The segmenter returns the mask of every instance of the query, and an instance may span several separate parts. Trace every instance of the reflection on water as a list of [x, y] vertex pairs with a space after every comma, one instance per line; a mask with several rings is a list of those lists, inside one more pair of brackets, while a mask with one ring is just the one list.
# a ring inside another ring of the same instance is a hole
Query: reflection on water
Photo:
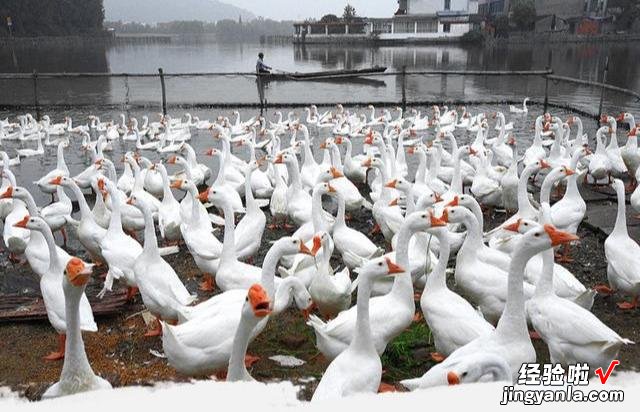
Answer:
[[[64, 72], [83, 72], [100, 73], [109, 72], [109, 65], [107, 59], [107, 46], [103, 44], [93, 44], [80, 43], [68, 44], [48, 43], [44, 45], [21, 45], [13, 47], [0, 47], [0, 73], [31, 73], [35, 70], [41, 73]], [[105, 104], [110, 102], [111, 84], [108, 78], [93, 78], [89, 79], [69, 79], [39, 80], [38, 89], [41, 102], [57, 104], [82, 104], [86, 103]], [[33, 81], [29, 80], [0, 80], [0, 88], [6, 91], [1, 99], [0, 104], [9, 103], [30, 104], [33, 100]]]
[[[406, 66], [408, 70], [432, 69], [455, 70], [519, 70], [544, 69], [548, 64], [557, 74], [600, 82], [605, 59], [610, 58], [608, 83], [635, 90], [640, 89], [640, 78], [637, 62], [640, 58], [640, 48], [637, 43], [518, 45], [491, 48], [463, 47], [452, 45], [426, 45], [402, 47], [372, 47], [333, 45], [297, 45], [222, 44], [194, 39], [182, 39], [169, 44], [147, 44], [100, 46], [37, 46], [0, 50], [0, 72], [30, 72], [34, 69], [50, 72], [156, 72], [160, 66], [168, 73], [185, 72], [246, 72], [254, 70], [257, 52], [264, 51], [267, 63], [283, 71], [310, 71], [347, 68], [351, 69], [380, 64], [399, 71]], [[406, 80], [408, 101], [450, 100], [519, 99], [527, 95], [542, 100], [544, 91], [544, 81], [541, 77], [435, 76], [409, 76]], [[42, 81], [43, 101], [47, 103], [105, 103], [122, 104], [126, 101], [134, 103], [157, 103], [159, 98], [159, 83], [157, 79], [131, 79]], [[400, 80], [397, 76], [377, 77], [378, 83], [314, 83], [270, 82], [265, 98], [273, 103], [310, 102], [399, 101], [402, 93]], [[167, 78], [168, 103], [258, 102], [255, 79], [248, 76], [212, 77]], [[549, 91], [552, 102], [573, 104], [586, 109], [597, 107], [599, 91], [589, 87], [553, 82]], [[0, 87], [9, 92], [0, 97], [0, 103], [28, 103], [32, 101], [30, 82], [0, 81]], [[608, 92], [605, 107], [615, 111], [624, 108], [638, 110], [640, 105], [630, 97]]]

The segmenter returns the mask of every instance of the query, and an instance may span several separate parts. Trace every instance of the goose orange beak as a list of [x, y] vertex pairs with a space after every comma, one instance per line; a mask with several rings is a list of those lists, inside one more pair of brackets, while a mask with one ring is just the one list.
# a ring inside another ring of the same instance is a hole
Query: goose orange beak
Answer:
[[460, 380], [458, 376], [455, 372], [451, 371], [450, 370], [447, 374], [447, 380], [449, 385], [458, 385], [460, 382]]
[[623, 111], [616, 119], [616, 121], [621, 122], [625, 121], [624, 120], [625, 114]]
[[214, 152], [214, 149], [209, 149], [204, 152], [204, 155], [209, 156], [213, 156]]
[[573, 169], [567, 168], [566, 167], [565, 172], [566, 176], [570, 176], [575, 174], [576, 173]]
[[278, 154], [274, 162], [276, 164], [282, 164], [283, 162], [283, 156], [282, 154]]
[[517, 232], [519, 231], [519, 227], [521, 223], [522, 219], [518, 219], [517, 221], [504, 227], [504, 230], [514, 232], [518, 233]]
[[69, 282], [73, 285], [77, 287], [81, 287], [87, 283], [91, 275], [92, 271], [92, 267], [85, 265], [80, 259], [73, 257], [75, 258], [70, 259], [66, 267], [66, 275]]
[[552, 243], [552, 246], [556, 246], [574, 241], [579, 239], [579, 237], [570, 233], [558, 230], [554, 226], [549, 224], [545, 224], [544, 229], [551, 239]]
[[398, 204], [398, 198], [393, 199], [389, 204], [389, 207], [397, 206]]
[[449, 221], [448, 208], [445, 208], [441, 217], [440, 218], [443, 222], [448, 223]]
[[391, 261], [389, 258], [385, 258], [386, 263], [388, 268], [388, 272], [390, 275], [404, 273], [404, 269], [400, 266]]
[[0, 196], [0, 199], [5, 199], [12, 198], [13, 194], [13, 188], [12, 186], [8, 186], [4, 193], [3, 192]]
[[271, 313], [270, 302], [267, 293], [261, 285], [255, 284], [251, 286], [248, 292], [248, 298], [252, 308], [253, 312], [256, 317], [263, 318]]
[[179, 179], [174, 181], [170, 184], [170, 188], [173, 189], [180, 189], [182, 188], [183, 180]]
[[62, 176], [58, 176], [51, 180], [50, 180], [49, 184], [54, 185], [60, 185], [62, 181]]
[[331, 170], [332, 177], [335, 179], [340, 178], [345, 176], [339, 171], [339, 170], [334, 167], [333, 167], [329, 170]]
[[30, 218], [30, 215], [26, 215], [22, 220], [18, 222], [13, 225], [14, 227], [26, 229], [27, 228], [27, 224]]
[[303, 316], [305, 320], [308, 320], [310, 316], [310, 315], [317, 306], [314, 301], [309, 306], [301, 311]]
[[459, 206], [459, 196], [455, 196], [452, 201], [451, 201], [446, 205], [447, 207], [452, 206]]
[[128, 198], [126, 202], [126, 204], [131, 205], [135, 204], [134, 203], [134, 202], [132, 198]]
[[443, 199], [440, 194], [436, 193], [434, 193], [435, 197], [436, 204], [438, 202], [442, 202], [443, 200]]
[[338, 144], [343, 144], [343, 137], [341, 136], [337, 136], [335, 139], [335, 143]]
[[387, 188], [391, 188], [395, 189], [397, 184], [397, 179], [395, 179], [389, 182], [384, 186]]
[[440, 218], [438, 218], [435, 216], [430, 211], [430, 223], [431, 227], [442, 227], [447, 225], [447, 223], [443, 220]]
[[299, 252], [300, 253], [309, 255], [314, 256], [314, 253], [306, 246], [304, 242], [300, 241]]
[[474, 148], [470, 147], [469, 150], [469, 154], [472, 155], [477, 155], [478, 153]]
[[328, 193], [335, 193], [337, 192], [335, 188], [330, 184], [327, 184], [328, 188]]
[[551, 165], [543, 159], [541, 159], [540, 162], [541, 169], [546, 169], [551, 167]]
[[320, 149], [326, 149], [327, 147], [327, 146], [326, 142], [322, 142], [319, 146]]
[[603, 123], [607, 123], [608, 121], [608, 116], [603, 114], [602, 116], [601, 114], [600, 122]]
[[208, 197], [209, 189], [207, 189], [202, 192], [199, 193], [198, 199], [203, 203], [207, 202], [208, 201]]
[[167, 161], [168, 164], [176, 164], [177, 157], [175, 156], [171, 156]]
[[312, 251], [312, 255], [315, 256], [320, 248], [321, 248], [321, 240], [320, 236], [317, 235], [313, 237], [313, 244]]
[[361, 166], [369, 168], [370, 166], [371, 168], [372, 160], [371, 158], [370, 158], [368, 158], [362, 162]]

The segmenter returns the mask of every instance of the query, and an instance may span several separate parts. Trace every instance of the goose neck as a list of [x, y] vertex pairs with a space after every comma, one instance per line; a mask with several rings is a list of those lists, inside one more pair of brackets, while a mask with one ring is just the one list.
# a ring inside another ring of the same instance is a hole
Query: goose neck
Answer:
[[68, 290], [74, 287], [66, 283], [63, 287], [65, 290], [65, 300], [66, 330], [65, 357], [61, 376], [61, 380], [66, 380], [85, 375], [93, 375], [93, 371], [87, 358], [83, 340], [82, 341], [80, 313], [79, 306], [85, 288], [80, 288], [77, 290]]

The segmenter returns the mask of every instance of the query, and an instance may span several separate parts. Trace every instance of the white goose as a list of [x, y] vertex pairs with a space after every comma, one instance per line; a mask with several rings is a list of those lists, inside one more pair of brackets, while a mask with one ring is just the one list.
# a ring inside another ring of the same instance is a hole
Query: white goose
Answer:
[[[136, 261], [142, 252], [142, 247], [138, 241], [124, 233], [122, 226], [121, 213], [121, 208], [124, 203], [117, 193], [117, 189], [112, 182], [101, 179], [104, 183], [101, 185], [113, 200], [111, 203], [111, 209], [110, 222], [106, 233], [100, 242], [101, 252], [109, 268], [106, 277], [103, 288], [98, 296], [103, 297], [107, 291], [111, 291], [114, 280], [123, 278], [128, 287], [128, 297], [131, 298], [135, 295], [138, 289], [133, 269]], [[101, 196], [103, 193], [99, 193], [95, 196]]]
[[605, 253], [607, 260], [607, 275], [609, 287], [602, 285], [596, 288], [599, 292], [610, 293], [617, 291], [632, 298], [632, 302], [624, 302], [618, 303], [618, 307], [625, 310], [633, 309], [637, 307], [640, 296], [640, 276], [637, 270], [640, 260], [640, 245], [629, 236], [627, 226], [626, 218], [625, 191], [624, 186], [621, 180], [615, 179], [613, 185], [617, 193], [618, 209], [614, 229], [605, 241]]
[[[534, 295], [526, 304], [527, 313], [534, 328], [548, 345], [552, 363], [559, 363], [565, 365], [587, 362], [593, 371], [600, 367], [607, 368], [612, 360], [617, 358], [618, 352], [623, 344], [630, 344], [634, 342], [620, 336], [601, 322], [598, 318], [586, 309], [566, 299], [562, 299], [554, 293], [553, 280], [553, 250], [545, 250], [542, 254], [543, 267], [542, 274], [538, 280]], [[542, 203], [543, 210], [541, 218], [541, 224], [532, 224], [527, 228], [521, 227], [517, 229], [524, 233], [533, 229], [538, 229], [550, 218], [549, 207], [547, 203]]]
[[[370, 303], [371, 313], [372, 341], [378, 354], [382, 354], [390, 341], [401, 333], [411, 324], [415, 311], [411, 273], [408, 268], [406, 272], [394, 277], [391, 291], [385, 295], [372, 298]], [[316, 337], [316, 345], [327, 359], [333, 359], [348, 347], [353, 338], [356, 328], [357, 308], [353, 307], [348, 310], [342, 312], [334, 319], [326, 323], [317, 317], [311, 315], [308, 324], [313, 327]], [[409, 241], [415, 232], [426, 230], [430, 227], [442, 226], [446, 223], [434, 217], [431, 212], [416, 212], [407, 218], [398, 235], [397, 248], [395, 253], [398, 263], [404, 267], [408, 266], [409, 260]], [[389, 259], [394, 255], [388, 255], [384, 257]], [[356, 278], [355, 283], [361, 282]], [[369, 262], [381, 261], [377, 259]]]
[[69, 170], [66, 164], [64, 157], [64, 153], [65, 143], [59, 143], [57, 149], [57, 163], [56, 168], [45, 175], [38, 180], [39, 181], [34, 182], [43, 192], [51, 194], [53, 200], [53, 194], [56, 193], [56, 186], [50, 184], [49, 182], [54, 178], [58, 176], [69, 176]]
[[434, 269], [427, 277], [427, 282], [420, 299], [421, 308], [425, 319], [433, 336], [437, 354], [432, 354], [432, 358], [440, 360], [482, 335], [493, 331], [494, 327], [485, 320], [478, 311], [463, 298], [448, 288], [446, 284], [446, 270], [449, 258], [449, 250], [448, 229], [444, 227], [429, 228], [428, 233], [438, 238], [439, 242], [439, 251], [438, 262]]
[[59, 360], [65, 357], [65, 343], [68, 326], [67, 321], [78, 322], [82, 330], [96, 332], [98, 327], [94, 321], [91, 307], [85, 294], [81, 292], [79, 315], [75, 313], [73, 318], [68, 319], [66, 310], [62, 279], [67, 262], [63, 262], [60, 258], [51, 232], [47, 224], [41, 218], [25, 215], [22, 220], [14, 225], [21, 228], [38, 231], [44, 236], [49, 252], [49, 268], [40, 279], [40, 288], [49, 321], [59, 335], [57, 352], [52, 352], [43, 359], [48, 360]]
[[67, 263], [61, 283], [64, 294], [64, 302], [67, 327], [67, 338], [65, 344], [65, 358], [59, 381], [47, 389], [41, 398], [46, 399], [69, 395], [94, 390], [111, 389], [111, 384], [94, 373], [89, 363], [85, 350], [81, 330], [81, 320], [82, 314], [81, 307], [82, 301], [85, 296], [84, 291], [92, 272], [92, 267], [84, 264], [80, 259], [74, 258]]
[[[144, 216], [145, 221], [144, 242], [143, 251], [136, 260], [133, 269], [134, 275], [144, 304], [153, 315], [162, 320], [177, 320], [179, 309], [194, 302], [198, 297], [189, 293], [174, 270], [161, 256], [158, 246], [151, 208], [143, 198], [139, 198], [137, 194], [132, 194], [128, 201], [128, 203], [140, 209]], [[146, 333], [145, 336], [159, 336], [162, 332], [162, 325], [159, 321], [155, 329]]]
[[374, 280], [383, 276], [403, 273], [404, 269], [386, 258], [379, 258], [369, 262], [360, 269], [361, 281], [358, 288], [357, 305], [357, 312], [354, 331], [351, 341], [347, 348], [334, 359], [325, 372], [311, 400], [318, 401], [340, 398], [361, 393], [376, 393], [380, 385], [382, 373], [382, 367], [379, 354], [373, 340], [369, 310], [371, 287]]
[[[240, 311], [247, 295], [246, 290], [236, 289], [216, 295], [194, 307], [182, 307], [181, 318], [184, 322], [176, 326], [166, 325], [163, 329], [163, 348], [170, 364], [180, 372], [187, 375], [200, 375], [223, 371], [229, 363], [229, 358], [233, 350], [232, 343], [240, 321]], [[311, 300], [303, 285], [295, 278], [285, 279], [277, 289], [274, 282], [275, 266], [282, 255], [298, 252], [311, 253], [300, 240], [287, 237], [278, 240], [271, 248], [265, 257], [262, 270], [260, 284], [266, 292], [274, 295], [271, 315], [276, 315], [287, 309], [293, 295], [296, 305], [306, 313], [311, 309]], [[251, 330], [250, 342], [265, 328], [267, 322], [266, 317]]]
[[400, 381], [403, 385], [411, 390], [448, 384], [446, 371], [449, 366], [469, 355], [484, 353], [494, 354], [501, 357], [508, 363], [512, 380], [516, 377], [520, 368], [523, 363], [535, 363], [536, 355], [528, 332], [525, 311], [525, 298], [522, 287], [524, 269], [528, 260], [533, 256], [543, 251], [566, 242], [576, 240], [576, 236], [556, 230], [552, 225], [547, 225], [543, 228], [538, 228], [529, 232], [520, 239], [509, 268], [508, 283], [508, 301], [494, 332], [483, 335], [455, 351], [441, 363], [431, 368], [426, 374], [419, 378]]

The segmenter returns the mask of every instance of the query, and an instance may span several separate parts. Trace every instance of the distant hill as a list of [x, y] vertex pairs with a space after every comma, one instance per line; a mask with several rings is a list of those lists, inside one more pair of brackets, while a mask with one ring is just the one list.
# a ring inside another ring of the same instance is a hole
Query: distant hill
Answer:
[[241, 15], [243, 20], [255, 19], [255, 15], [247, 10], [215, 0], [104, 0], [105, 17], [106, 21], [124, 21], [146, 23], [155, 23], [162, 22], [196, 20], [210, 22], [226, 19], [237, 19]]

